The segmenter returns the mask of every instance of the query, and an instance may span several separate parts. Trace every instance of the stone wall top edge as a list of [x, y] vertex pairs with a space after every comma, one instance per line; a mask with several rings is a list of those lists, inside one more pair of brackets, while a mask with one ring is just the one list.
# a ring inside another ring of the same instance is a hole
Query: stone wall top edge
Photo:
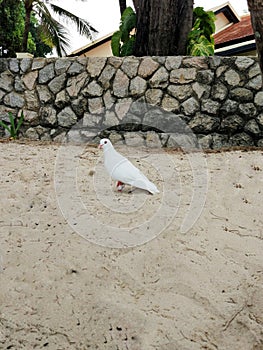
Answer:
[[[157, 63], [159, 67], [163, 66], [167, 69], [170, 70], [178, 68], [195, 68], [199, 70], [210, 69], [215, 69], [221, 65], [229, 66], [239, 70], [243, 70], [254, 64], [258, 64], [258, 58], [250, 56], [219, 56], [215, 55], [213, 56], [144, 56], [140, 57], [132, 56], [118, 57], [114, 56], [108, 57], [81, 57], [77, 56], [71, 57], [57, 57], [43, 58], [39, 57], [27, 58], [0, 58], [0, 73], [7, 71], [12, 67], [11, 71], [19, 73], [19, 74], [27, 72], [31, 70], [39, 70], [49, 64], [61, 64], [63, 62], [78, 63], [85, 66], [91, 64], [94, 66], [98, 60], [98, 66], [105, 65], [112, 65], [118, 68], [124, 63], [127, 65], [132, 64], [139, 64], [145, 61], [146, 66], [152, 61], [152, 64]], [[13, 67], [21, 67], [21, 71], [17, 68]], [[146, 62], [147, 59], [151, 61]]]
[[35, 60], [45, 60], [48, 62], [53, 62], [59, 60], [66, 60], [73, 61], [79, 59], [104, 59], [102, 58], [107, 59], [113, 57], [122, 60], [124, 60], [128, 58], [131, 58], [140, 60], [145, 58], [160, 59], [174, 58], [191, 59], [207, 60], [217, 58], [223, 60], [234, 60], [238, 58], [240, 59], [244, 59], [249, 58], [253, 60], [258, 61], [258, 57], [254, 56], [221, 56], [217, 55], [211, 56], [190, 56], [184, 55], [186, 56], [139, 56], [141, 57], [135, 56], [129, 56], [119, 57], [115, 56], [105, 57], [98, 56], [86, 57], [75, 56], [71, 57], [44, 57], [22, 58], [0, 58], [0, 61], [4, 61], [17, 60], [17, 61], [28, 60], [34, 61]]

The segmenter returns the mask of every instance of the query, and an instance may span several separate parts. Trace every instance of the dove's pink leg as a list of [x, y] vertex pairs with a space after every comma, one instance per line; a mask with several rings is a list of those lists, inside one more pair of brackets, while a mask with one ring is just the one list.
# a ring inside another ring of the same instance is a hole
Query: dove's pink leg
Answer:
[[121, 192], [123, 189], [124, 188], [124, 184], [120, 181], [118, 181], [116, 186], [119, 192]]

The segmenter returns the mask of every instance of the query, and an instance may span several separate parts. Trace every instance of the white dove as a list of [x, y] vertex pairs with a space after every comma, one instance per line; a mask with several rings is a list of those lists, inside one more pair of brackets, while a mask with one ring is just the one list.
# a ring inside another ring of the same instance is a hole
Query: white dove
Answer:
[[104, 165], [107, 171], [113, 179], [117, 181], [117, 187], [118, 191], [122, 191], [124, 184], [128, 184], [135, 187], [146, 190], [152, 194], [159, 193], [159, 191], [155, 185], [144, 175], [142, 174], [140, 170], [135, 167], [130, 161], [115, 150], [110, 140], [103, 137], [100, 141], [99, 149], [103, 149], [104, 157]]

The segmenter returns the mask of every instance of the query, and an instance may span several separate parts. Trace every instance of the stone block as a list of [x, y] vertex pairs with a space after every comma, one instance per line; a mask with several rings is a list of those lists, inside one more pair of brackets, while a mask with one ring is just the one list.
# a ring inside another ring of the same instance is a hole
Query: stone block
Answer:
[[147, 81], [142, 78], [138, 76], [134, 78], [130, 81], [130, 93], [132, 96], [136, 96], [136, 97], [144, 95], [147, 88]]
[[57, 75], [62, 75], [60, 74], [66, 73], [70, 66], [72, 61], [70, 59], [66, 58], [58, 58], [55, 62], [55, 71]]
[[181, 68], [177, 69], [173, 69], [171, 72], [170, 77], [170, 81], [171, 83], [186, 84], [192, 82], [196, 79], [196, 75], [197, 73], [196, 68]]
[[229, 142], [231, 146], [254, 146], [255, 144], [252, 137], [246, 133], [244, 132], [233, 135], [233, 136], [230, 137]]
[[192, 96], [193, 92], [191, 85], [169, 85], [167, 90], [170, 95], [174, 97], [180, 101], [183, 101], [187, 99]]
[[65, 86], [66, 78], [66, 74], [64, 73], [60, 75], [51, 80], [48, 85], [49, 88], [53, 94], [56, 94], [62, 90]]
[[182, 57], [180, 56], [168, 56], [166, 59], [165, 64], [165, 68], [169, 71], [180, 68], [182, 61]]
[[226, 81], [228, 85], [233, 86], [238, 86], [240, 82], [241, 79], [239, 73], [232, 69], [230, 69], [225, 72], [225, 81]]
[[245, 123], [244, 119], [240, 116], [235, 114], [233, 115], [229, 115], [222, 119], [221, 124], [221, 130], [227, 132], [229, 135], [229, 133], [233, 133], [238, 131], [241, 130]]
[[58, 120], [58, 125], [64, 127], [70, 127], [74, 125], [77, 121], [77, 117], [71, 108], [72, 107], [66, 107], [60, 112], [59, 112], [57, 116]]
[[121, 70], [130, 78], [134, 78], [137, 74], [139, 65], [140, 64], [140, 60], [139, 59], [134, 57], [129, 56], [123, 58], [123, 62], [121, 66]]
[[263, 91], [258, 92], [256, 93], [254, 101], [257, 106], [262, 107], [263, 107]]
[[108, 89], [111, 85], [111, 80], [113, 77], [116, 71], [116, 70], [113, 66], [109, 65], [106, 65], [98, 79], [98, 80], [102, 85], [105, 88], [103, 89]]
[[244, 131], [248, 133], [248, 134], [257, 135], [261, 133], [259, 132], [261, 132], [259, 127], [255, 119], [251, 119], [245, 124], [244, 129]]
[[165, 88], [168, 86], [169, 80], [169, 76], [168, 72], [164, 67], [160, 67], [154, 74], [151, 78], [150, 77], [149, 83], [152, 88]]
[[181, 104], [182, 110], [186, 115], [193, 115], [200, 109], [200, 105], [198, 101], [194, 98], [192, 97], [185, 101]]
[[52, 63], [50, 63], [43, 68], [39, 70], [38, 80], [39, 84], [44, 84], [48, 82], [54, 78], [55, 77], [54, 64]]
[[247, 118], [247, 119], [252, 117], [256, 115], [257, 114], [257, 110], [253, 103], [241, 103], [243, 104], [239, 104], [238, 108], [240, 113]]
[[163, 91], [160, 89], [148, 89], [145, 94], [146, 102], [152, 105], [159, 105], [161, 102], [163, 95]]
[[220, 103], [211, 99], [202, 99], [201, 104], [201, 112], [207, 112], [209, 114], [217, 115], [219, 111], [220, 105]]
[[89, 57], [87, 63], [87, 70], [89, 74], [92, 78], [98, 77], [101, 73], [106, 63], [107, 59], [108, 58], [102, 57]]
[[242, 88], [238, 87], [239, 88], [235, 88], [229, 91], [229, 97], [234, 100], [236, 100], [242, 102], [253, 101], [253, 95], [252, 91], [246, 88]]
[[83, 72], [85, 68], [83, 65], [76, 61], [73, 61], [69, 68], [68, 67], [67, 73], [72, 76], [75, 75], [77, 75]]
[[11, 107], [16, 108], [16, 107], [21, 108], [23, 107], [25, 102], [24, 97], [22, 94], [19, 94], [15, 92], [11, 92], [4, 97], [4, 102], [7, 106]]
[[180, 105], [177, 99], [174, 98], [167, 94], [167, 95], [164, 96], [162, 100], [161, 107], [167, 111], [172, 112], [179, 112], [180, 108]]
[[38, 76], [38, 72], [36, 71], [31, 71], [24, 75], [23, 80], [23, 82], [26, 88], [30, 90], [32, 90], [35, 86], [36, 80]]
[[147, 78], [153, 75], [154, 72], [159, 68], [159, 64], [150, 57], [144, 57], [141, 62], [138, 71], [138, 75], [142, 77], [143, 78]]
[[7, 92], [11, 92], [13, 89], [14, 78], [13, 75], [8, 72], [3, 72], [0, 76], [0, 89], [1, 89]]
[[128, 76], [120, 70], [118, 70], [115, 76], [113, 83], [113, 94], [117, 97], [127, 97], [128, 95], [129, 84], [130, 82]]
[[237, 57], [235, 61], [235, 65], [237, 66], [238, 70], [243, 71], [245, 70], [254, 64], [254, 60], [252, 58], [240, 56], [241, 57]]
[[43, 85], [40, 85], [36, 87], [39, 98], [39, 100], [41, 104], [50, 103], [53, 99], [53, 97], [47, 86]]
[[203, 133], [207, 134], [212, 132], [216, 130], [220, 124], [220, 119], [216, 117], [211, 116], [204, 114], [197, 114], [196, 116], [192, 118], [188, 124], [191, 129], [196, 133]]

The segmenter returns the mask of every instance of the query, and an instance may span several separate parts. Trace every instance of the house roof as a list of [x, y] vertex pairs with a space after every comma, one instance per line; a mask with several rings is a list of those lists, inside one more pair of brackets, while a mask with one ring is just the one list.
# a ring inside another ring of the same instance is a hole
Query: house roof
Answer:
[[111, 40], [113, 33], [114, 32], [112, 32], [94, 41], [93, 41], [86, 45], [74, 51], [67, 55], [68, 57], [72, 57], [74, 56], [83, 54], [90, 51], [91, 50]]
[[226, 2], [226, 3], [220, 5], [212, 8], [210, 11], [213, 11], [215, 15], [220, 14], [218, 13], [223, 13], [225, 17], [229, 20], [229, 22], [237, 23], [240, 19], [240, 18], [235, 10], [232, 6], [230, 2]]
[[232, 44], [234, 44], [241, 41], [245, 41], [254, 39], [254, 34], [251, 22], [250, 14], [241, 17], [239, 22], [231, 24], [231, 25], [224, 29], [214, 35], [215, 44], [216, 48], [218, 48]]

